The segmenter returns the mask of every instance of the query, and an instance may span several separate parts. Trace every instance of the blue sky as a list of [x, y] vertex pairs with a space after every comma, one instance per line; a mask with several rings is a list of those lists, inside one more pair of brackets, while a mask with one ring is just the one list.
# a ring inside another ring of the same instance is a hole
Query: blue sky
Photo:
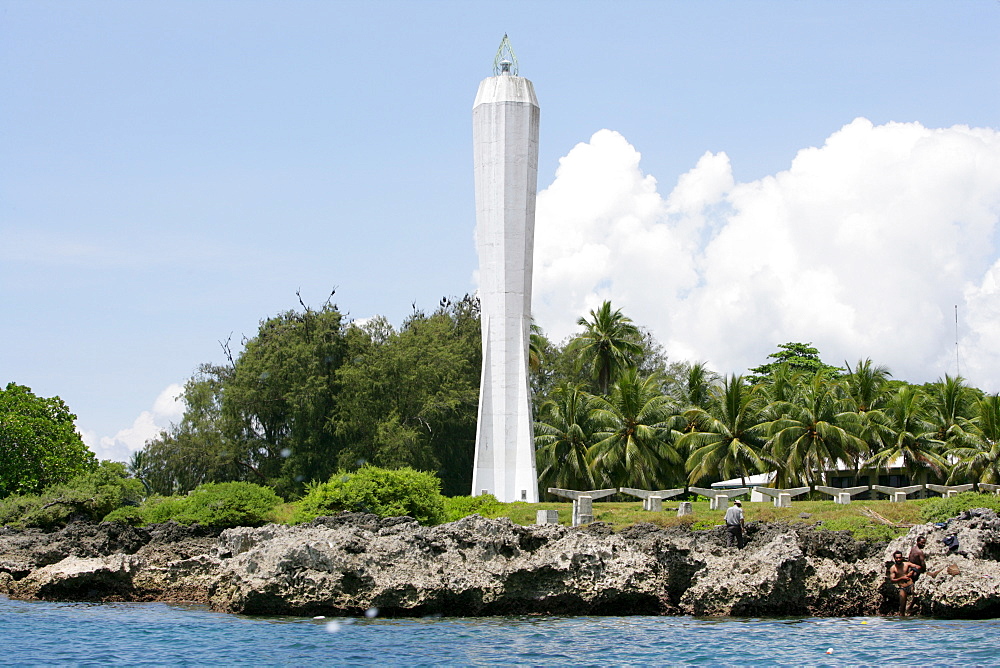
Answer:
[[871, 357], [905, 379], [922, 382], [956, 370], [954, 306], [959, 305], [959, 370], [984, 390], [1000, 390], [1000, 158], [1000, 2], [224, 2], [0, 1], [0, 383], [16, 382], [67, 401], [97, 454], [121, 459], [178, 414], [169, 398], [201, 362], [223, 362], [219, 341], [253, 334], [260, 319], [297, 306], [296, 290], [316, 306], [336, 287], [335, 301], [355, 319], [382, 314], [398, 325], [411, 309], [476, 290], [470, 105], [504, 33], [509, 33], [523, 75], [533, 80], [542, 110], [535, 282], [536, 319], [554, 339], [572, 333], [575, 319], [606, 298], [656, 334], [672, 359], [706, 360], [720, 372], [743, 372], [787, 340], [813, 341], [831, 362]]

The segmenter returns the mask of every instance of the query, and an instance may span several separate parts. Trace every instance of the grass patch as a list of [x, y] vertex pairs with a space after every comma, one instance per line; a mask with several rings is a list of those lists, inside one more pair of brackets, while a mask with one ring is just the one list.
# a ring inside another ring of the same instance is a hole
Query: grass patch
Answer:
[[982, 507], [990, 509], [1000, 514], [1000, 497], [993, 494], [981, 494], [969, 491], [950, 497], [935, 497], [927, 499], [921, 501], [921, 516], [924, 522], [943, 522], [952, 517], [956, 516], [969, 509]]
[[295, 503], [285, 502], [274, 507], [268, 515], [267, 521], [278, 524], [288, 524], [292, 523], [297, 507]]
[[[855, 501], [847, 505], [836, 504], [832, 501], [807, 501], [793, 501], [792, 508], [775, 508], [771, 502], [743, 502], [745, 521], [778, 522], [815, 526], [831, 530], [848, 530], [856, 539], [875, 541], [889, 540], [907, 532], [908, 527], [887, 525], [866, 514], [866, 509], [895, 524], [908, 525], [924, 523], [921, 507], [930, 500], [895, 503], [888, 501]], [[660, 512], [643, 511], [641, 502], [594, 502], [593, 506], [595, 521], [609, 523], [615, 531], [640, 523], [651, 523], [663, 527], [686, 526], [694, 530], [706, 530], [723, 525], [724, 512], [711, 510], [709, 500], [692, 502], [693, 514], [683, 517], [676, 516], [677, 502], [664, 501], [664, 510]], [[572, 504], [568, 502], [545, 502], [532, 504], [517, 502], [500, 504], [501, 508], [491, 508], [493, 517], [509, 517], [515, 524], [530, 525], [535, 523], [537, 510], [558, 510], [561, 525], [571, 524]]]

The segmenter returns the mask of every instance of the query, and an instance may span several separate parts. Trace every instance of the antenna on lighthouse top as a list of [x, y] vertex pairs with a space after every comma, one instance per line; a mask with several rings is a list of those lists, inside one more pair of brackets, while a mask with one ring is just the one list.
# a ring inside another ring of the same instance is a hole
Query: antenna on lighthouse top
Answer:
[[505, 34], [495, 57], [493, 70], [495, 76], [506, 75], [518, 76], [518, 63], [509, 41], [507, 34]]

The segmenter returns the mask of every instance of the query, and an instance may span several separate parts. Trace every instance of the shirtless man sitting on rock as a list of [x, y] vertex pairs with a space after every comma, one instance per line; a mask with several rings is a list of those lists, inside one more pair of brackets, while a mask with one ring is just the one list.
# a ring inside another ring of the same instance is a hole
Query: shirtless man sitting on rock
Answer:
[[[908, 556], [907, 561], [914, 565], [916, 569], [913, 574], [912, 578], [915, 584], [919, 575], [927, 571], [927, 567], [924, 549], [926, 545], [926, 538], [922, 535], [917, 537], [915, 544], [911, 549]], [[936, 573], [931, 574], [932, 578]]]
[[902, 552], [897, 550], [893, 554], [893, 563], [889, 570], [888, 576], [891, 583], [895, 585], [898, 589], [900, 602], [899, 607], [899, 612], [900, 616], [905, 616], [906, 612], [908, 597], [912, 593], [915, 578], [913, 576], [915, 572], [919, 572], [918, 567], [904, 559]]

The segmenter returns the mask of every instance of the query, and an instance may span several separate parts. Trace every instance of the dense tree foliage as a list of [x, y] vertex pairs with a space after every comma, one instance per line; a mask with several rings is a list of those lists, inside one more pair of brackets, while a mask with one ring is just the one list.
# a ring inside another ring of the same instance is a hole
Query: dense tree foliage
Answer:
[[[835, 470], [840, 477], [883, 475], [890, 470], [939, 482], [1000, 481], [1000, 398], [984, 395], [955, 377], [918, 387], [892, 378], [890, 371], [867, 358], [841, 368], [824, 363], [817, 349], [806, 343], [784, 343], [748, 376], [721, 376], [703, 362], [670, 361], [656, 339], [607, 301], [578, 321], [579, 332], [556, 345], [534, 324], [529, 347], [530, 382], [534, 393], [536, 459], [540, 489], [614, 487], [668, 488], [774, 472], [778, 486], [824, 483]], [[431, 314], [416, 309], [397, 329], [382, 317], [353, 323], [333, 304], [283, 313], [261, 322], [258, 331], [225, 366], [202, 366], [184, 387], [184, 417], [133, 457], [128, 470], [154, 494], [184, 493], [206, 483], [245, 481], [265, 485], [290, 499], [329, 481], [335, 472], [351, 472], [366, 466], [433, 472], [447, 497], [470, 493], [481, 362], [480, 318], [477, 299], [443, 300]]]
[[365, 463], [389, 467], [409, 466], [438, 473], [448, 494], [468, 493], [470, 488], [481, 357], [478, 301], [468, 296], [457, 301], [443, 300], [433, 314], [415, 311], [397, 331], [381, 317], [358, 325], [348, 321], [335, 304], [289, 312], [261, 321], [256, 337], [249, 338], [228, 366], [203, 365], [186, 385], [183, 397], [185, 412], [180, 422], [149, 442], [135, 462], [136, 475], [158, 494], [183, 493], [207, 482], [246, 481], [270, 486], [287, 498], [297, 496], [309, 481], [326, 480], [335, 470], [357, 468]]
[[546, 481], [548, 486], [564, 489], [593, 489], [595, 484], [592, 468], [586, 461], [591, 438], [597, 429], [590, 406], [591, 398], [580, 385], [565, 384], [554, 389], [549, 399], [538, 408], [538, 419], [535, 424], [536, 466], [541, 480]]
[[[639, 328], [622, 333], [612, 323], [633, 325], [630, 319], [607, 303], [580, 321], [581, 333], [560, 346], [548, 346], [535, 373], [545, 378], [543, 396], [537, 397], [536, 448], [541, 491], [549, 487], [593, 488], [617, 486], [663, 488], [774, 473], [776, 486], [824, 484], [834, 471], [839, 477], [880, 476], [892, 469], [911, 479], [925, 473], [934, 482], [997, 482], [1000, 478], [1000, 400], [985, 396], [952, 376], [920, 387], [892, 379], [890, 370], [865, 358], [843, 369], [823, 362], [817, 349], [806, 343], [784, 343], [746, 377], [718, 375], [704, 363], [670, 362], [652, 337], [634, 337]], [[600, 376], [593, 373], [596, 342], [617, 337], [639, 345], [615, 356], [606, 393], [601, 391]], [[656, 369], [643, 368], [643, 360], [655, 359]], [[616, 337], [598, 334], [618, 330]], [[641, 403], [635, 390], [642, 386]]]
[[225, 368], [204, 365], [186, 384], [181, 398], [185, 407], [182, 419], [155, 439], [147, 443], [145, 448], [134, 453], [128, 463], [129, 473], [144, 484], [148, 492], [163, 495], [188, 492], [204, 483], [240, 480], [241, 471], [236, 454], [222, 428], [222, 396], [223, 380], [227, 375]]
[[570, 343], [569, 350], [578, 362], [578, 367], [588, 369], [597, 392], [607, 395], [612, 384], [623, 370], [636, 365], [637, 360], [643, 352], [640, 330], [632, 323], [631, 319], [623, 315], [620, 309], [612, 310], [611, 302], [605, 301], [598, 309], [590, 311], [590, 318], [582, 317], [577, 321], [585, 330]]
[[35, 494], [50, 485], [66, 481], [77, 475], [93, 469], [97, 463], [94, 455], [83, 442], [74, 425], [76, 417], [59, 397], [46, 398], [35, 396], [29, 388], [11, 382], [0, 393], [0, 499], [13, 494]]
[[338, 406], [331, 423], [345, 445], [335, 463], [342, 468], [355, 468], [366, 463], [389, 468], [409, 467], [438, 473], [446, 495], [467, 494], [471, 488], [482, 354], [478, 300], [468, 296], [457, 301], [444, 300], [431, 315], [416, 310], [396, 333], [382, 320], [361, 328], [351, 328], [351, 361], [339, 370]]
[[607, 397], [597, 396], [592, 399], [591, 408], [597, 427], [594, 437], [594, 443], [587, 453], [588, 464], [598, 476], [600, 486], [623, 486], [622, 481], [632, 481], [631, 486], [646, 489], [656, 489], [658, 485], [673, 485], [683, 482], [684, 459], [676, 448], [677, 435], [671, 428], [672, 411], [669, 399], [659, 391], [656, 377], [650, 376], [643, 378], [635, 367], [622, 372]]
[[752, 475], [766, 472], [774, 468], [764, 452], [768, 440], [767, 403], [759, 387], [748, 385], [741, 376], [735, 375], [723, 379], [722, 383], [713, 387], [705, 408], [694, 406], [685, 413], [685, 420], [694, 427], [680, 439], [681, 450], [689, 453], [686, 465], [690, 484], [697, 484], [704, 480], [746, 478]]
[[778, 346], [778, 351], [767, 356], [774, 361], [761, 365], [750, 370], [750, 380], [755, 383], [769, 381], [779, 369], [784, 368], [794, 373], [799, 372], [811, 373], [822, 372], [833, 377], [838, 376], [844, 369], [827, 364], [822, 361], [818, 350], [809, 343], [789, 342]]

